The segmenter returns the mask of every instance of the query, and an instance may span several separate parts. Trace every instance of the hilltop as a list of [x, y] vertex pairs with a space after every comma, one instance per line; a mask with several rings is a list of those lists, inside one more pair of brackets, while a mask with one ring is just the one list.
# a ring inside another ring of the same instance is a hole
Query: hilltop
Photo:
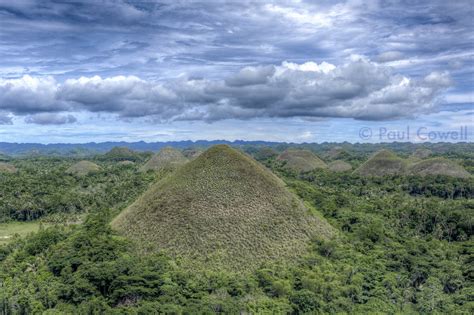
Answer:
[[453, 161], [449, 160], [445, 158], [432, 158], [430, 159], [423, 160], [410, 166], [408, 172], [413, 175], [427, 176], [432, 175], [442, 175], [461, 178], [467, 178], [472, 176], [464, 168]]
[[155, 170], [174, 170], [188, 162], [188, 160], [179, 150], [169, 147], [165, 147], [167, 148], [163, 148], [142, 166], [140, 170], [142, 171]]
[[334, 172], [343, 172], [350, 171], [352, 170], [352, 166], [348, 163], [344, 161], [338, 160], [337, 160], [328, 164], [329, 171], [330, 170]]
[[76, 163], [69, 167], [66, 171], [66, 173], [75, 175], [80, 176], [84, 176], [94, 172], [100, 171], [100, 167], [96, 164], [92, 162], [84, 160]]
[[282, 260], [296, 258], [305, 252], [307, 243], [314, 234], [324, 238], [332, 235], [333, 228], [323, 219], [310, 213], [296, 196], [287, 190], [283, 182], [271, 172], [250, 157], [225, 145], [219, 145], [211, 148], [197, 158], [155, 184], [134, 203], [120, 214], [112, 223], [112, 227], [141, 244], [153, 244], [153, 250], [166, 249], [175, 255], [179, 255], [201, 262], [212, 261], [212, 267], [220, 266], [226, 269], [250, 270], [269, 260]]
[[323, 169], [327, 168], [327, 166], [324, 161], [323, 161], [313, 153], [311, 151], [298, 149], [287, 149], [281, 154], [276, 158], [279, 160], [285, 162], [285, 167], [297, 172], [307, 172], [319, 168]]
[[388, 150], [380, 150], [373, 155], [364, 163], [358, 168], [354, 172], [359, 174], [363, 176], [376, 176], [395, 175], [399, 175], [404, 174], [406, 170], [407, 162], [400, 158], [395, 154]]
[[8, 163], [2, 162], [0, 162], [0, 173], [16, 173], [17, 171], [16, 167], [13, 165]]

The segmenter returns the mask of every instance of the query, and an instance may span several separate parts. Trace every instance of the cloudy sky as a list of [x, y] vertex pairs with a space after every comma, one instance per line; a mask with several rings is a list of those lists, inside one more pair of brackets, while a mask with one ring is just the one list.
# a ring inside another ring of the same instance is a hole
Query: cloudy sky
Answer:
[[[468, 126], [467, 139], [446, 139], [472, 141], [474, 92], [474, 1], [233, 1], [70, 1], [0, 0], [0, 141], [50, 143], [54, 142], [125, 141], [156, 141], [212, 139], [233, 139], [309, 142], [338, 141], [363, 142], [390, 141], [389, 136], [410, 128], [410, 132], [437, 135], [430, 140], [437, 141], [441, 134]], [[423, 141], [427, 138], [411, 136], [400, 140]]]

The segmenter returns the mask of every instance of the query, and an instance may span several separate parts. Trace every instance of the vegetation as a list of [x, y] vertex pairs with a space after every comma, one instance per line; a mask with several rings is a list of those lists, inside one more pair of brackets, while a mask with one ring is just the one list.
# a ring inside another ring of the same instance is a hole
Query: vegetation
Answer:
[[[15, 237], [0, 249], [0, 314], [210, 314], [214, 313], [233, 314], [241, 313], [264, 314], [386, 314], [474, 314], [473, 256], [474, 180], [472, 176], [463, 178], [441, 175], [425, 175], [406, 174], [369, 177], [349, 172], [335, 172], [325, 169], [317, 169], [300, 174], [284, 167], [281, 162], [271, 157], [261, 161], [286, 183], [285, 192], [294, 191], [313, 213], [320, 213], [335, 231], [333, 238], [307, 238], [307, 247], [296, 260], [282, 262], [270, 259], [245, 272], [214, 268], [217, 261], [212, 257], [200, 269], [192, 268], [195, 262], [190, 257], [165, 249], [161, 252], [137, 255], [136, 242], [119, 235], [108, 224], [118, 211], [137, 198], [159, 174], [138, 172], [139, 164], [123, 166], [103, 161], [99, 172], [82, 177], [66, 175], [64, 171], [73, 162], [69, 159], [33, 158], [12, 160], [19, 173], [0, 175], [0, 204], [2, 213], [19, 198], [18, 204], [49, 205], [50, 210], [40, 218], [50, 218], [48, 225], [33, 221], [38, 233], [21, 238]], [[202, 159], [207, 153], [162, 180], [172, 184], [174, 188], [163, 185], [168, 194], [188, 182], [191, 196], [199, 191], [194, 185], [203, 171], [206, 178], [216, 178], [219, 191], [230, 194], [245, 191], [244, 182], [223, 181], [227, 173], [218, 172], [208, 175], [209, 170], [219, 166], [216, 157]], [[464, 166], [472, 174], [472, 145], [460, 144], [449, 152], [440, 150], [453, 145], [429, 145], [434, 156], [443, 157]], [[244, 176], [249, 180], [270, 173], [244, 155], [232, 151], [225, 164], [235, 165], [231, 157], [238, 158], [237, 169], [229, 174]], [[86, 208], [76, 213], [89, 213], [83, 223], [75, 225], [53, 224], [76, 214], [51, 201], [55, 191], [71, 204], [83, 203]], [[357, 168], [377, 146], [355, 145], [349, 149], [350, 155], [342, 159]], [[265, 186], [259, 182], [252, 186], [253, 195], [267, 195]], [[396, 153], [406, 159], [415, 148], [400, 146]], [[210, 181], [202, 191], [209, 191], [211, 196], [222, 196]], [[93, 192], [88, 198], [74, 192], [82, 187]], [[170, 199], [166, 200], [186, 205], [186, 195]], [[0, 226], [0, 235], [6, 227], [10, 236], [16, 223]], [[154, 196], [148, 191], [149, 198], [165, 195], [157, 190]], [[225, 206], [224, 198], [214, 203]], [[205, 207], [197, 204], [203, 212], [210, 213]], [[167, 232], [172, 233], [174, 229], [166, 226]], [[11, 221], [17, 217], [6, 215]], [[203, 232], [200, 237], [210, 239]]]
[[158, 171], [165, 171], [174, 170], [178, 168], [188, 162], [188, 160], [179, 150], [169, 147], [167, 147], [162, 149], [149, 160], [141, 167], [141, 171], [147, 171], [151, 170]]
[[54, 222], [77, 221], [77, 215], [106, 208], [111, 209], [117, 213], [141, 194], [148, 187], [150, 182], [156, 179], [158, 175], [137, 172], [137, 166], [121, 166], [114, 162], [101, 162], [101, 170], [84, 176], [67, 175], [66, 170], [74, 162], [68, 159], [48, 158], [30, 158], [15, 160], [19, 170], [16, 174], [5, 174], [0, 177], [0, 222], [17, 221], [28, 221], [41, 219]]
[[283, 182], [268, 170], [247, 156], [225, 145], [213, 147], [194, 160], [154, 185], [142, 196], [112, 222], [112, 226], [135, 241], [142, 251], [165, 249], [172, 253], [193, 259], [193, 263], [213, 261], [212, 265], [219, 268], [247, 270], [252, 269], [264, 262], [284, 258], [301, 256], [311, 236], [326, 238], [332, 235], [332, 228], [320, 217], [310, 215], [301, 202], [285, 188]]

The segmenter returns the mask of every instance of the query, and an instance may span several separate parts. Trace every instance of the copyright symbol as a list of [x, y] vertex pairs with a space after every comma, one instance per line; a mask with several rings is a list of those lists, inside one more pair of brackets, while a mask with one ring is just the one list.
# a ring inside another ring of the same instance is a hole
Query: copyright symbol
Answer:
[[362, 127], [359, 131], [359, 137], [362, 139], [366, 140], [371, 138], [372, 136], [372, 132], [371, 128], [367, 127]]

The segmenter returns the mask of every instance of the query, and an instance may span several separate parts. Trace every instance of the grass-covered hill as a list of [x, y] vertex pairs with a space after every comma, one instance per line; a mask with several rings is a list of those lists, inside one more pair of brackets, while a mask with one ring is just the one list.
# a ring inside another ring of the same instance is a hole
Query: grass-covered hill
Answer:
[[330, 171], [337, 172], [342, 172], [351, 171], [352, 169], [352, 168], [351, 164], [341, 160], [337, 160], [328, 164], [328, 168]]
[[103, 158], [107, 160], [118, 161], [139, 161], [141, 158], [139, 154], [130, 149], [126, 147], [114, 147], [103, 156]]
[[13, 173], [17, 172], [17, 170], [15, 166], [11, 164], [3, 162], [0, 162], [0, 173]]
[[464, 168], [453, 161], [444, 158], [438, 157], [440, 158], [434, 158], [423, 160], [412, 165], [408, 168], [408, 173], [414, 175], [426, 176], [431, 175], [442, 175], [460, 178], [467, 178], [471, 176]]
[[84, 176], [94, 172], [100, 171], [100, 167], [98, 165], [94, 163], [89, 161], [84, 160], [76, 163], [69, 167], [66, 171], [66, 173], [78, 176]]
[[285, 167], [292, 170], [296, 172], [307, 172], [319, 168], [323, 169], [327, 168], [326, 163], [313, 153], [309, 150], [291, 149], [286, 149], [283, 153], [279, 155], [277, 159], [285, 163]]
[[370, 157], [366, 162], [359, 166], [354, 172], [362, 176], [374, 176], [397, 175], [405, 174], [407, 166], [407, 162], [398, 156], [394, 153], [388, 150], [380, 150]]
[[170, 147], [166, 147], [161, 149], [158, 153], [154, 155], [141, 167], [140, 171], [156, 170], [154, 171], [163, 170], [174, 170], [178, 168], [188, 162], [188, 159], [183, 155], [181, 151]]
[[327, 237], [331, 236], [333, 230], [326, 221], [308, 210], [297, 197], [287, 190], [283, 182], [267, 169], [248, 156], [225, 145], [218, 145], [209, 149], [195, 160], [187, 164], [153, 186], [134, 203], [120, 214], [112, 223], [113, 227], [139, 244], [143, 244], [155, 250], [166, 249], [173, 253], [201, 262], [212, 261], [212, 268], [235, 268], [239, 270], [250, 270], [265, 262], [295, 258], [304, 253], [312, 236]]

